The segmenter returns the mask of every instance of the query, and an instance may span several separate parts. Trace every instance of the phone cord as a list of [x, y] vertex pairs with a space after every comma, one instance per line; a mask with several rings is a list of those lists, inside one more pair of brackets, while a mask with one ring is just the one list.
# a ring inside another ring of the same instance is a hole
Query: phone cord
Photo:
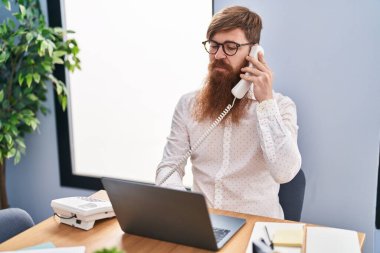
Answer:
[[[197, 141], [187, 152], [180, 160], [174, 168], [156, 185], [160, 186], [167, 181], [167, 180], [173, 173], [179, 169], [183, 162], [185, 162], [191, 155], [202, 143], [220, 123], [233, 107], [236, 99], [236, 96], [231, 104], [228, 104], [227, 106], [224, 110], [218, 117], [210, 126], [206, 131]], [[157, 175], [158, 173], [160, 171], [157, 171]]]

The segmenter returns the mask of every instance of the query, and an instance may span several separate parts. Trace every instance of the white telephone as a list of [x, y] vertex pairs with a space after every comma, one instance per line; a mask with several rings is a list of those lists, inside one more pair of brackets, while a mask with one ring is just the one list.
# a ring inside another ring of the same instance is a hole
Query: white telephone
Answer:
[[[241, 99], [247, 93], [250, 88], [252, 84], [252, 83], [243, 79], [241, 79], [234, 87], [231, 91], [234, 96], [239, 99]], [[256, 59], [258, 59], [258, 53], [261, 52], [264, 54], [264, 50], [263, 49], [260, 45], [257, 44], [251, 47], [250, 56]], [[253, 67], [251, 63], [249, 63], [249, 67]], [[250, 75], [249, 73], [245, 73], [245, 75]]]
[[60, 222], [68, 225], [86, 230], [93, 228], [95, 221], [101, 219], [113, 217], [115, 216], [111, 203], [109, 201], [88, 197], [69, 197], [65, 198], [57, 199], [51, 201], [51, 206], [54, 211], [54, 215], [60, 218]]
[[[214, 128], [218, 126], [219, 124], [229, 112], [233, 107], [236, 99], [242, 99], [249, 90], [252, 84], [251, 82], [241, 79], [234, 87], [231, 91], [235, 98], [231, 104], [229, 104], [219, 116], [211, 125], [206, 131], [188, 151], [184, 154], [175, 167], [171, 169], [169, 173], [158, 182], [157, 185], [160, 186], [167, 181], [167, 180], [174, 172], [178, 170], [182, 163], [186, 161], [191, 155], [201, 144], [208, 136], [212, 132]], [[256, 44], [251, 48], [249, 55], [254, 58], [258, 59], [258, 53], [260, 52], [264, 53], [264, 49], [260, 45]], [[249, 65], [251, 67], [253, 66], [250, 62]], [[249, 73], [245, 73], [245, 75], [250, 75]], [[158, 174], [159, 171], [155, 172]]]

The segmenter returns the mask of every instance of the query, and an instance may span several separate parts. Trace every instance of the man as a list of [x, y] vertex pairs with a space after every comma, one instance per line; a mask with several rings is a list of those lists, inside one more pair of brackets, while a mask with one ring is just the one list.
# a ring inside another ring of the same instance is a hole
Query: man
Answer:
[[[199, 91], [184, 95], [177, 105], [172, 122], [171, 131], [166, 144], [162, 160], [157, 169], [156, 180], [157, 185], [176, 166], [189, 149], [193, 147], [198, 140], [226, 107], [234, 98], [230, 91], [241, 78], [254, 83], [245, 97], [235, 102], [234, 106], [226, 117], [191, 155], [193, 178], [193, 191], [203, 193], [209, 206], [213, 208], [278, 218], [284, 217], [278, 198], [279, 184], [289, 182], [300, 171], [301, 159], [297, 144], [297, 129], [296, 108], [291, 99], [273, 91], [272, 86], [273, 75], [262, 54], [258, 54], [258, 60], [248, 56], [252, 46], [259, 43], [262, 26], [261, 18], [255, 13], [246, 8], [236, 6], [227, 8], [215, 14], [207, 31], [207, 41], [203, 43], [209, 55], [208, 75], [203, 88]], [[185, 174], [183, 162], [177, 169], [161, 186], [183, 190], [182, 178]], [[254, 67], [247, 67], [250, 61]], [[249, 72], [250, 76], [243, 74]]]

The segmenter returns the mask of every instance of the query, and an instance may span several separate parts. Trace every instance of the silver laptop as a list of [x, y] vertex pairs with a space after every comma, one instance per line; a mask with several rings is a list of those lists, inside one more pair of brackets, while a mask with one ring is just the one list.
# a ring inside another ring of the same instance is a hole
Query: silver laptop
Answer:
[[212, 214], [209, 215], [204, 196], [197, 193], [168, 189], [146, 184], [117, 179], [107, 178], [100, 179], [110, 199], [118, 221], [123, 231], [128, 233], [205, 249], [212, 250], [218, 250], [245, 224], [245, 220], [238, 218]]

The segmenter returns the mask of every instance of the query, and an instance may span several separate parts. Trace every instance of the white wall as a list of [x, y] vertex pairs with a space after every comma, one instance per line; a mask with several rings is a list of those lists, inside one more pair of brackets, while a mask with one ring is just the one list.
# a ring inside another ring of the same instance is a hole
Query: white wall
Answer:
[[243, 5], [260, 14], [263, 20], [262, 44], [265, 50], [267, 59], [275, 74], [275, 89], [290, 96], [297, 103], [299, 129], [299, 144], [303, 160], [302, 167], [306, 174], [307, 184], [302, 220], [307, 222], [361, 231], [366, 233], [364, 252], [374, 252], [374, 236], [380, 116], [380, 78], [378, 74], [380, 67], [380, 52], [377, 48], [380, 44], [380, 2], [372, 0], [361, 1], [347, 0], [330, 1], [326, 0], [312, 1], [293, 0], [289, 1], [229, 0], [220, 0], [215, 2], [216, 11], [230, 5]]
[[[262, 36], [262, 43], [266, 51], [266, 58], [275, 73], [275, 89], [290, 96], [297, 103], [300, 129], [299, 136], [299, 143], [303, 159], [303, 165], [307, 178], [307, 184], [302, 221], [331, 226], [358, 230], [366, 233], [365, 253], [374, 252], [374, 225], [380, 118], [380, 78], [377, 73], [380, 68], [380, 51], [376, 49], [380, 43], [380, 2], [375, 0], [356, 1], [352, 0], [321, 1], [266, 1], [250, 0], [243, 1], [215, 0], [216, 10], [228, 5], [245, 5], [261, 14], [264, 21], [264, 30]], [[35, 220], [39, 221], [51, 215], [50, 200], [61, 196], [88, 195], [90, 191], [78, 190], [59, 186], [57, 147], [52, 92], [50, 91], [48, 98], [48, 106], [53, 109], [50, 115], [41, 118], [41, 132], [27, 137], [28, 150], [20, 165], [8, 167], [7, 178], [10, 204], [24, 208], [30, 212]], [[42, 0], [42, 5], [46, 8], [46, 0]]]

